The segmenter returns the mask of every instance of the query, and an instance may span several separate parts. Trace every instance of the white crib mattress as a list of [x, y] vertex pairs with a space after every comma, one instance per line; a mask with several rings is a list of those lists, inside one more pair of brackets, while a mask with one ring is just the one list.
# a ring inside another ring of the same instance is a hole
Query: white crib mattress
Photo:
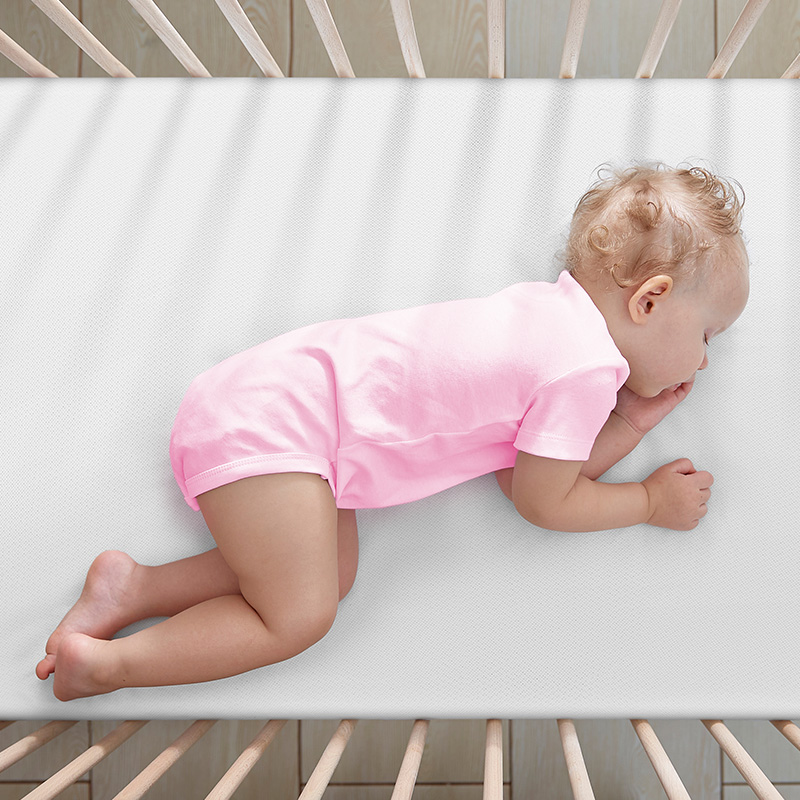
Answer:
[[[0, 321], [3, 580], [0, 610], [0, 715], [11, 718], [230, 717], [788, 717], [800, 715], [797, 577], [800, 553], [797, 518], [797, 300], [800, 164], [800, 85], [790, 81], [186, 79], [14, 81], [0, 81]], [[709, 514], [692, 533], [642, 526], [596, 533], [544, 532], [521, 519], [489, 475], [407, 505], [358, 512], [361, 550], [357, 581], [325, 639], [288, 661], [219, 682], [132, 690], [62, 704], [33, 673], [50, 632], [78, 597], [87, 568], [99, 551], [119, 548], [150, 565], [202, 552], [214, 544], [200, 514], [187, 507], [171, 473], [167, 444], [175, 412], [192, 377], [229, 355], [303, 324], [444, 300], [487, 295], [517, 281], [556, 279], [555, 252], [562, 246], [573, 207], [602, 163], [654, 158], [674, 165], [690, 157], [740, 181], [746, 192], [744, 226], [752, 262], [751, 301], [736, 325], [710, 345], [710, 362], [688, 399], [605, 477], [614, 481], [639, 480], [663, 463], [685, 456], [716, 476]]]

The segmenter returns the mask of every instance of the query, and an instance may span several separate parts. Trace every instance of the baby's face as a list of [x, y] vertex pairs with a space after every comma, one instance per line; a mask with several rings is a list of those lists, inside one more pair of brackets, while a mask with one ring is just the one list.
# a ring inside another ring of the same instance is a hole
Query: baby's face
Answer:
[[696, 288], [679, 291], [674, 290], [664, 304], [664, 312], [647, 326], [645, 347], [631, 365], [631, 374], [626, 384], [631, 390], [644, 397], [654, 397], [667, 388], [675, 389], [679, 384], [694, 381], [697, 370], [705, 369], [709, 363], [707, 348], [709, 341], [727, 328], [739, 317], [745, 306], [749, 295], [748, 267], [731, 263]]

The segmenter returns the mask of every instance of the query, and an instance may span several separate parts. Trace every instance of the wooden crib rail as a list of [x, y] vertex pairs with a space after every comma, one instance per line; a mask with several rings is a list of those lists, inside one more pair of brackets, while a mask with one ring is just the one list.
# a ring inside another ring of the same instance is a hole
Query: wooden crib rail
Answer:
[[[47, 800], [58, 796], [101, 760], [109, 756], [146, 724], [146, 720], [132, 720], [123, 723], [25, 796], [26, 800]], [[215, 724], [215, 720], [201, 720], [194, 723], [148, 765], [116, 796], [113, 800], [138, 800]], [[721, 720], [700, 720], [760, 800], [779, 800], [782, 796]], [[227, 800], [232, 797], [244, 779], [284, 727], [286, 720], [272, 720], [263, 727], [206, 796], [206, 800]], [[338, 726], [299, 796], [299, 800], [319, 800], [330, 783], [342, 755], [356, 728], [357, 720], [343, 720]], [[630, 720], [669, 800], [688, 800], [689, 795], [677, 771], [647, 720]], [[571, 719], [556, 719], [573, 796], [577, 800], [594, 800], [594, 794], [575, 725]], [[503, 729], [501, 719], [489, 719], [486, 723], [483, 800], [503, 800]], [[409, 800], [414, 790], [430, 724], [430, 720], [417, 720], [414, 724], [391, 797], [395, 800]], [[54, 721], [23, 737], [0, 753], [0, 773], [75, 725], [75, 721]], [[772, 720], [772, 725], [800, 750], [800, 728], [788, 720]], [[0, 723], [0, 728], [14, 723]]]
[[32, 56], [2, 30], [0, 30], [0, 53], [26, 73], [29, 77], [46, 77], [53, 78], [58, 76], [42, 64]]
[[420, 50], [416, 35], [411, 9], [410, 0], [391, 0], [391, 6], [399, 41], [409, 77], [425, 77]]
[[748, 0], [711, 67], [706, 77], [711, 78], [720, 78], [724, 77], [748, 37], [754, 28], [757, 22], [770, 0]]
[[595, 800], [587, 770], [574, 724], [571, 719], [558, 719], [557, 723], [562, 743], [563, 751], [569, 775], [570, 783], [575, 800]]
[[559, 78], [575, 78], [588, 15], [590, 0], [571, 0], [565, 40], [559, 74]]
[[[429, 720], [416, 720], [413, 727], [392, 795], [390, 800], [409, 800], [412, 796], [424, 750], [429, 724]], [[502, 769], [500, 779], [502, 783]]]
[[236, 34], [266, 77], [284, 77], [276, 61], [258, 34], [237, 0], [216, 0], [218, 6]]
[[265, 725], [245, 750], [241, 754], [208, 796], [205, 800], [227, 800], [231, 797], [277, 735], [285, 724], [286, 720], [272, 720]]
[[652, 77], [678, 15], [682, 0], [663, 0], [655, 25], [646, 46], [635, 76], [637, 78], [648, 78]]
[[129, 0], [130, 3], [148, 25], [164, 43], [192, 77], [211, 77], [211, 75], [153, 0]]
[[306, 4], [321, 38], [336, 73], [337, 77], [355, 77], [354, 73], [334, 20], [326, 1], [327, 0], [306, 0]]
[[800, 78], [800, 53], [798, 55], [786, 71], [780, 78]]
[[90, 57], [111, 77], [135, 77], [131, 71], [106, 49], [104, 45], [58, 0], [30, 0], [44, 13]]
[[146, 724], [148, 720], [132, 720], [123, 723], [101, 740], [53, 775], [31, 792], [26, 795], [27, 800], [48, 800], [57, 796], [74, 783], [94, 766], [109, 755]]
[[115, 796], [114, 800], [137, 800], [145, 794], [155, 783], [162, 776], [215, 724], [216, 720], [200, 720], [195, 722], [165, 750], [160, 754], [120, 792]]
[[769, 781], [767, 777], [747, 752], [728, 729], [721, 720], [701, 720], [705, 726], [714, 737], [753, 790], [759, 800], [780, 800], [782, 796]]
[[[58, 0], [29, 0], [40, 9], [111, 77], [134, 77], [133, 73], [123, 64]], [[153, 0], [129, 0], [132, 6], [175, 56], [191, 77], [211, 77], [208, 71]], [[216, 0], [228, 23], [266, 77], [284, 77], [277, 63], [237, 0]], [[770, 0], [746, 0], [744, 7], [705, 77], [724, 78]], [[326, 0], [304, 0], [337, 77], [356, 77], [336, 23]], [[635, 78], [652, 77], [679, 12], [682, 0], [662, 0], [657, 20], [644, 49]], [[401, 50], [409, 77], [425, 77], [422, 57], [414, 25], [410, 0], [391, 0], [391, 9]], [[571, 0], [559, 74], [559, 78], [572, 78], [576, 76], [591, 0]], [[506, 25], [506, 0], [487, 0], [488, 78], [503, 78], [505, 74]], [[58, 77], [55, 73], [36, 59], [0, 29], [0, 53], [32, 77]], [[785, 78], [800, 78], [800, 53], [780, 77]]]
[[646, 720], [630, 720], [652, 765], [655, 770], [669, 800], [690, 800], [690, 797], [678, 774], [652, 728]]

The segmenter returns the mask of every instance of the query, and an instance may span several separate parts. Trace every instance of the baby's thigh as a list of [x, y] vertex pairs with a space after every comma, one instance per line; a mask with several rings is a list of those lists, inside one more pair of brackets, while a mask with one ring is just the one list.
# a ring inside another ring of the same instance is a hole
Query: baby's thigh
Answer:
[[223, 557], [238, 578], [242, 595], [259, 614], [267, 627], [278, 634], [283, 630], [311, 629], [321, 636], [333, 623], [338, 603], [338, 576], [337, 509], [329, 483], [313, 473], [279, 473], [244, 478], [197, 496], [198, 505]]

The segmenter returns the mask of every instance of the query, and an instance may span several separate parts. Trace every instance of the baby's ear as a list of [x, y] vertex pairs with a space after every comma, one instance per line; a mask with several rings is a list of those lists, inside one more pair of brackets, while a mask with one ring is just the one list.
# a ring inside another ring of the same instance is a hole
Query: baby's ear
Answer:
[[667, 275], [659, 275], [646, 279], [633, 294], [628, 303], [629, 312], [633, 321], [637, 324], [643, 324], [652, 314], [670, 295], [673, 289], [674, 282], [672, 277]]

